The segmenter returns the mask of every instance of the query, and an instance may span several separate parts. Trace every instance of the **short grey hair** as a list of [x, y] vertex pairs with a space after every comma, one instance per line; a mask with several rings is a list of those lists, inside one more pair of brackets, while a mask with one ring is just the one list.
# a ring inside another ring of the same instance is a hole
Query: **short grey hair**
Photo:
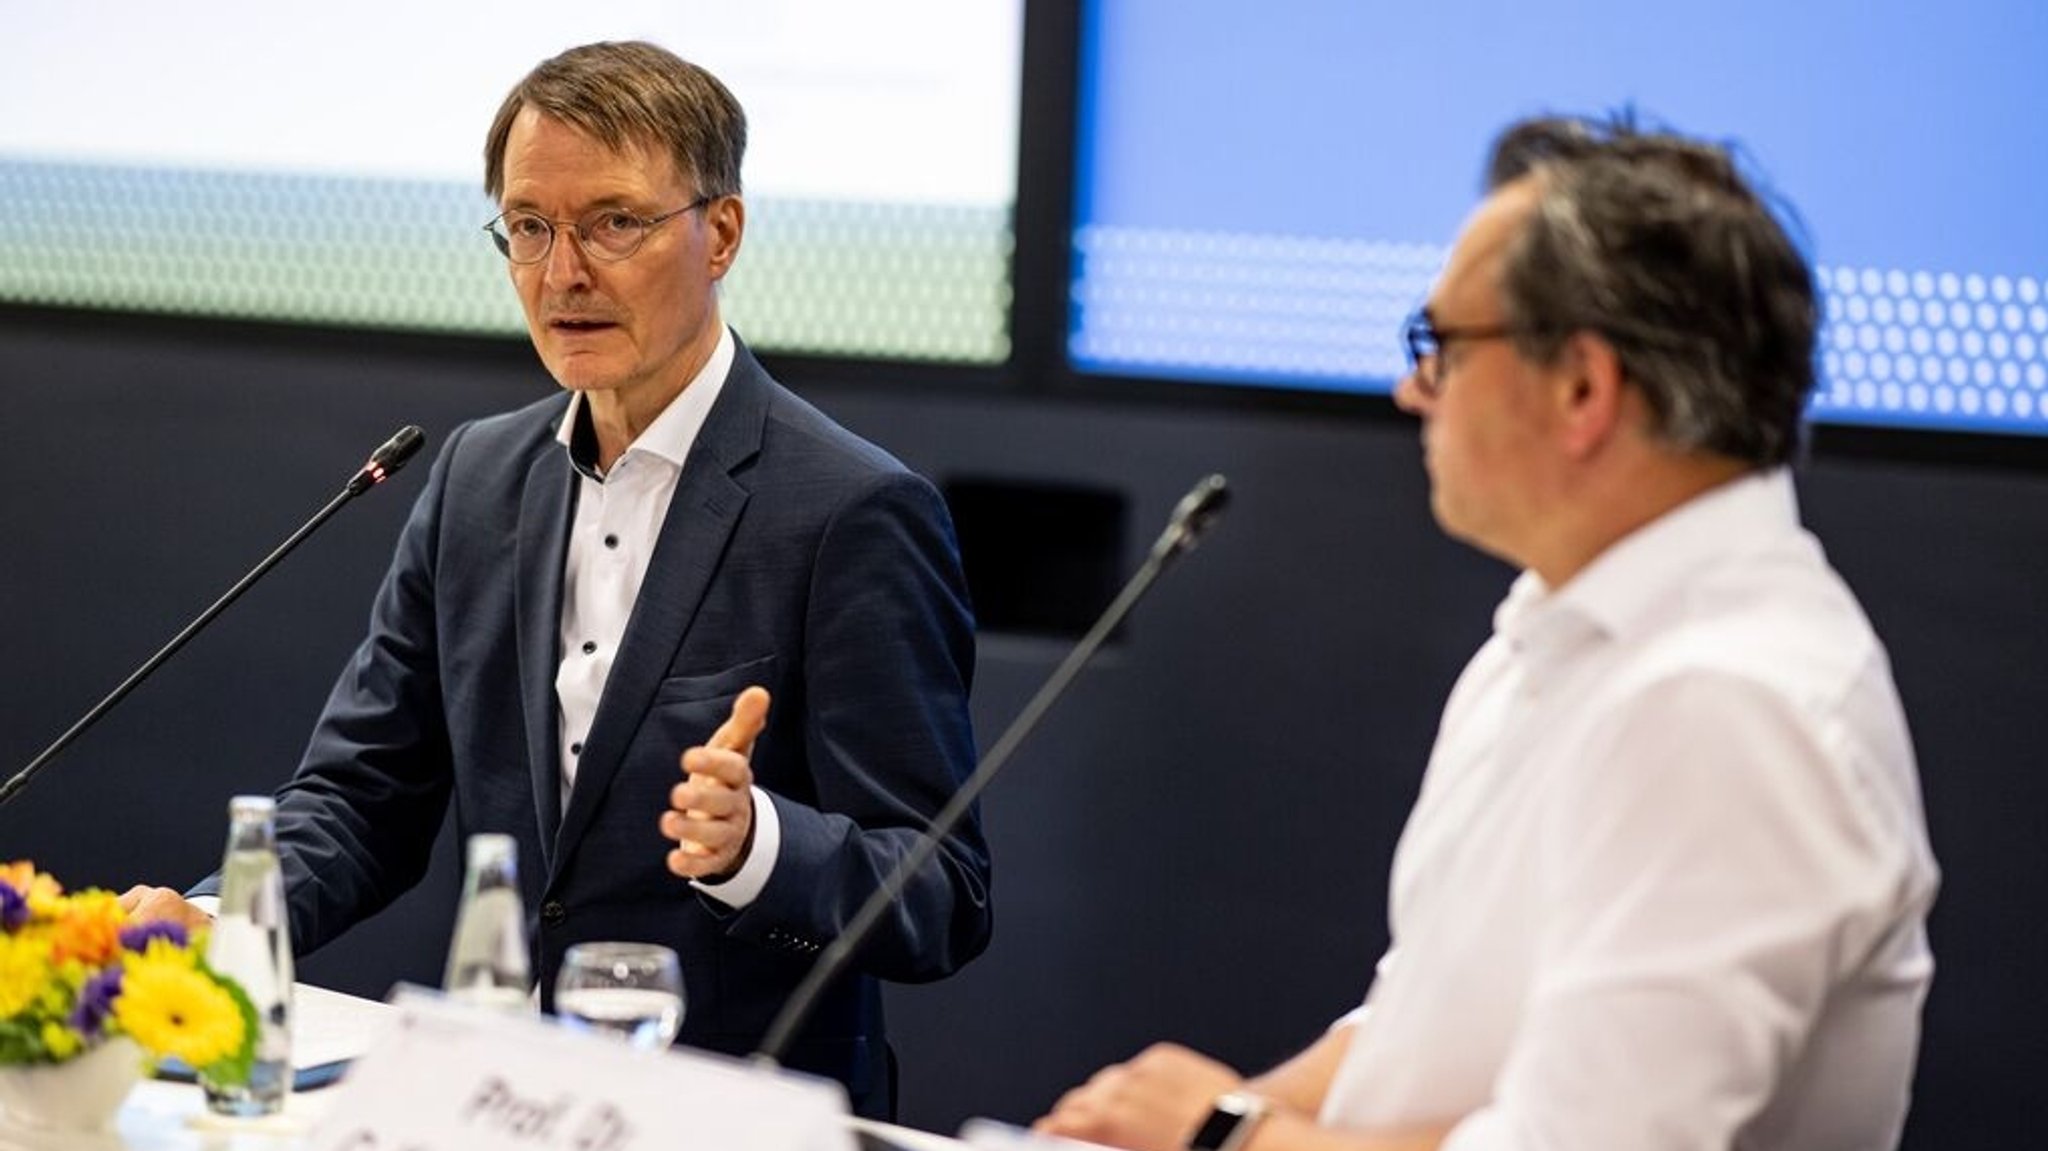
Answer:
[[1762, 467], [1791, 462], [1801, 449], [1803, 412], [1815, 382], [1814, 350], [1819, 314], [1811, 268], [1785, 227], [1743, 174], [1729, 148], [1661, 132], [1639, 131], [1627, 116], [1605, 121], [1546, 117], [1513, 124], [1495, 143], [1486, 177], [1491, 190], [1530, 177], [1536, 184], [1536, 205], [1503, 256], [1504, 319], [1519, 331], [1518, 350], [1539, 362], [1552, 362], [1572, 332], [1595, 331], [1615, 346], [1626, 379], [1646, 396], [1660, 440], [1684, 450], [1716, 453]]

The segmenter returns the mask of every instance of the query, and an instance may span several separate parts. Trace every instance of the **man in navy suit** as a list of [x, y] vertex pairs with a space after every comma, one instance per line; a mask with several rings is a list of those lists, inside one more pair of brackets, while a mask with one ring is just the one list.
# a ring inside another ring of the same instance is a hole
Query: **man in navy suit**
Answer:
[[[334, 687], [297, 775], [279, 791], [278, 827], [296, 947], [313, 950], [418, 882], [451, 795], [461, 829], [515, 837], [543, 1005], [566, 947], [590, 939], [662, 942], [681, 956], [689, 1001], [681, 1041], [729, 1053], [752, 1050], [796, 983], [969, 772], [975, 755], [967, 702], [973, 659], [972, 622], [948, 513], [932, 486], [776, 384], [722, 322], [716, 288], [742, 246], [744, 112], [717, 78], [653, 45], [607, 42], [574, 49], [541, 64], [508, 95], [487, 138], [486, 187], [504, 210], [489, 228], [505, 257], [540, 357], [567, 394], [458, 428], [440, 451], [375, 602], [369, 633]], [[936, 980], [979, 954], [990, 934], [988, 851], [976, 825], [948, 839], [790, 1048], [786, 1063], [844, 1081], [860, 1113], [886, 1116], [894, 1088], [876, 980]], [[136, 915], [195, 915], [197, 910], [163, 889], [138, 888], [125, 897]]]

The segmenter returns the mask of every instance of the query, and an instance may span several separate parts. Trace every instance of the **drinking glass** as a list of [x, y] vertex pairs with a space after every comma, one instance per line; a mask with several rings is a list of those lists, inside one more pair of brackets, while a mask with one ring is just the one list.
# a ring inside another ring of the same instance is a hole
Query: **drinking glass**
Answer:
[[555, 1005], [556, 1015], [572, 1028], [617, 1036], [639, 1050], [662, 1050], [671, 1044], [680, 1029], [684, 1010], [684, 991], [677, 954], [663, 945], [626, 942], [588, 942], [569, 947], [556, 982]]

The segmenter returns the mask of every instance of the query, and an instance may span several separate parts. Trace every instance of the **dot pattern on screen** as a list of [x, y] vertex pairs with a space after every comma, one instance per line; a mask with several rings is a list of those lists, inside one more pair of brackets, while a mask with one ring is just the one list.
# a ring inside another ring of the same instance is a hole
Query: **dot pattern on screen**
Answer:
[[520, 330], [518, 304], [502, 283], [502, 263], [477, 226], [491, 214], [481, 194], [429, 183], [215, 172], [0, 162], [0, 298], [26, 303], [360, 326], [478, 332]]
[[1277, 236], [1088, 227], [1075, 236], [1074, 323], [1069, 350], [1078, 364], [1095, 369], [1175, 370], [1312, 383], [1393, 379], [1405, 369], [1405, 355], [1398, 341], [1399, 326], [1421, 299], [1443, 258], [1440, 247], [1421, 244], [1361, 242]]
[[[1383, 390], [1407, 368], [1398, 329], [1425, 296], [1447, 252], [1436, 245], [1088, 226], [1076, 232], [1070, 353], [1083, 370], [1203, 378], [1364, 391]], [[2048, 435], [2048, 277], [1822, 266], [1815, 271], [1824, 314], [1813, 417], [1835, 422], [1998, 428]]]
[[[480, 227], [497, 209], [481, 192], [459, 183], [240, 172], [181, 171], [0, 158], [0, 302], [453, 333], [518, 334], [525, 328], [501, 258]], [[1007, 357], [1011, 238], [1008, 207], [956, 207], [904, 203], [844, 204], [766, 198], [751, 201], [744, 253], [723, 290], [727, 318], [756, 347], [776, 352], [996, 363]]]
[[1824, 266], [1817, 273], [1825, 301], [1821, 379], [1811, 408], [1818, 419], [1845, 418], [1861, 422], [1888, 417], [1972, 424], [1985, 423], [2048, 428], [2048, 283], [2042, 277]]
[[939, 361], [994, 362], [1008, 358], [1012, 234], [1006, 209], [937, 205], [860, 203], [777, 199], [751, 204], [743, 252], [726, 279], [723, 298], [728, 321], [754, 345], [792, 352]]

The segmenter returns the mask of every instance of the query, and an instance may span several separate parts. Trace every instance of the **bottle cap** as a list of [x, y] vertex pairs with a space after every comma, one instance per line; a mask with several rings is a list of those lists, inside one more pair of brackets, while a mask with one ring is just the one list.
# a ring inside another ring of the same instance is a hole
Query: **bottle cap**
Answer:
[[230, 819], [271, 818], [275, 815], [275, 799], [268, 795], [239, 795], [231, 798], [229, 806]]

